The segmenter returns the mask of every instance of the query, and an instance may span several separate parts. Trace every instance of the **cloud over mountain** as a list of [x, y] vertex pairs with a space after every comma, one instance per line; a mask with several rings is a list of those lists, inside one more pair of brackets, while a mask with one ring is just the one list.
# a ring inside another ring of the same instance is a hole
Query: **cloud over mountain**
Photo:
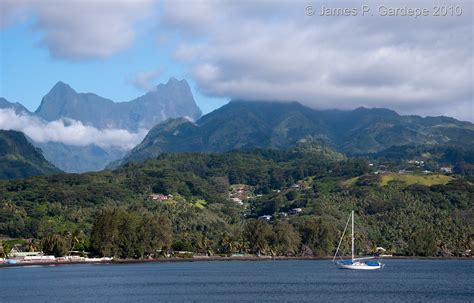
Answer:
[[[262, 1], [257, 5], [244, 1], [236, 4], [231, 1], [204, 1], [191, 3], [186, 1], [169, 1], [165, 7], [163, 25], [181, 32], [183, 39], [174, 56], [189, 66], [200, 89], [208, 95], [247, 99], [296, 100], [317, 108], [354, 108], [358, 106], [372, 106], [393, 108], [403, 113], [416, 113], [424, 115], [450, 115], [467, 120], [473, 120], [473, 67], [472, 2], [458, 1], [451, 3], [463, 5], [463, 14], [459, 16], [413, 18], [408, 16], [403, 17], [361, 16], [340, 17], [332, 16], [307, 16], [304, 11], [308, 1], [280, 2]], [[318, 11], [322, 6], [360, 8], [360, 1], [319, 1], [312, 6]], [[394, 7], [429, 7], [432, 11], [433, 3], [424, 1], [392, 2]], [[371, 8], [375, 11], [383, 2], [372, 1]]]
[[85, 146], [93, 144], [104, 148], [111, 147], [118, 147], [124, 149], [131, 149], [143, 139], [147, 132], [146, 130], [141, 130], [137, 133], [133, 133], [123, 129], [99, 129], [92, 126], [85, 125], [79, 121], [70, 119], [63, 119], [47, 122], [37, 117], [24, 114], [18, 114], [12, 109], [0, 109], [0, 129], [13, 130], [21, 131], [35, 141], [40, 143], [51, 142], [59, 142], [70, 145], [77, 146]]

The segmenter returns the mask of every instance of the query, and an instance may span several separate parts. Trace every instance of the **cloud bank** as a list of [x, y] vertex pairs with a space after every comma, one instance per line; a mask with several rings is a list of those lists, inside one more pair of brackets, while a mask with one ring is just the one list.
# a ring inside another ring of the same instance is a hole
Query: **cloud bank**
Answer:
[[[446, 115], [474, 122], [474, 65], [473, 2], [465, 0], [418, 1], [414, 0], [396, 1], [316, 1], [298, 0], [292, 1], [172, 0], [76, 0], [64, 1], [4, 0], [0, 2], [1, 25], [3, 27], [32, 18], [32, 28], [42, 34], [42, 44], [48, 48], [53, 57], [65, 59], [91, 59], [108, 57], [131, 46], [137, 33], [135, 24], [139, 23], [149, 42], [160, 40], [160, 49], [173, 52], [173, 58], [196, 84], [199, 92], [212, 97], [269, 100], [295, 100], [315, 108], [351, 109], [359, 106], [392, 108], [403, 114]], [[418, 17], [402, 16], [380, 16], [376, 9], [382, 5], [393, 8], [428, 8], [429, 16]], [[360, 12], [356, 16], [320, 16], [319, 12], [323, 7], [356, 9]], [[462, 7], [462, 15], [434, 16], [434, 5]], [[132, 82], [139, 88], [148, 90], [155, 71], [141, 72]], [[361, 16], [360, 11], [362, 4], [369, 5], [374, 15]], [[310, 4], [316, 13], [309, 17], [306, 10]], [[142, 27], [147, 20], [151, 23], [149, 27]]]
[[27, 0], [1, 0], [0, 7], [2, 12], [0, 16], [2, 20], [0, 24], [3, 27], [23, 21], [29, 17], [34, 17], [32, 29], [42, 34], [41, 44], [48, 48], [52, 56], [67, 59], [103, 58], [128, 48], [132, 43], [135, 37], [134, 24], [148, 16], [154, 4], [153, 0], [102, 0], [98, 1], [90, 0], [49, 0], [45, 1]]
[[0, 109], [0, 129], [15, 130], [20, 131], [24, 133], [33, 140], [40, 143], [51, 142], [60, 142], [68, 145], [81, 146], [85, 146], [93, 144], [103, 148], [114, 147], [118, 147], [125, 150], [131, 149], [143, 140], [148, 130], [142, 130], [135, 134], [123, 129], [98, 129], [94, 127], [85, 125], [79, 121], [68, 119], [63, 119], [47, 122], [37, 117], [24, 114], [18, 114], [12, 109]]

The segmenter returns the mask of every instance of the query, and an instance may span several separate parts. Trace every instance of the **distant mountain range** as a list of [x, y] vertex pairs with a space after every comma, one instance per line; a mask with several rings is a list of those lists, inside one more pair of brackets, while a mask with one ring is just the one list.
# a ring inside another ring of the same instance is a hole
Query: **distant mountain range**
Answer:
[[59, 163], [56, 165], [62, 170], [66, 172], [78, 173], [82, 172], [102, 170], [108, 163], [122, 158], [126, 154], [127, 150], [114, 147], [103, 148], [93, 144], [92, 145], [80, 146], [69, 145], [58, 142], [39, 143], [37, 142], [32, 144], [41, 149], [44, 155], [48, 155], [48, 159], [55, 159], [49, 162]]
[[294, 102], [246, 101], [236, 100], [202, 117], [186, 81], [172, 78], [165, 84], [161, 84], [148, 93], [131, 101], [118, 103], [91, 93], [78, 93], [64, 82], [58, 82], [43, 99], [38, 109], [33, 114], [19, 103], [11, 103], [0, 97], [0, 108], [12, 108], [17, 114], [30, 115], [44, 121], [55, 121], [59, 119], [73, 119], [98, 129], [123, 129], [133, 133], [143, 129], [150, 129], [143, 141], [130, 151], [118, 146], [102, 147], [93, 144], [85, 146], [66, 145], [60, 142], [32, 143], [43, 150], [44, 157], [58, 168], [68, 172], [79, 172], [101, 170], [111, 163], [109, 167], [116, 167], [131, 161], [140, 161], [155, 157], [164, 152], [220, 152], [261, 148], [287, 149], [303, 141], [319, 141], [347, 155], [371, 155], [379, 156], [390, 155], [405, 150], [407, 155], [409, 149], [392, 149], [404, 146], [460, 146], [469, 153], [474, 147], [474, 124], [447, 117], [436, 117], [402, 116], [391, 110], [380, 108], [358, 108], [352, 111], [334, 110], [316, 110]]
[[142, 96], [127, 102], [115, 102], [92, 93], [78, 93], [68, 85], [59, 81], [43, 99], [35, 114], [47, 121], [53, 121], [62, 118], [69, 118], [80, 121], [87, 125], [91, 125], [101, 129], [109, 128], [126, 129], [134, 132], [140, 129], [150, 129], [160, 122], [172, 117], [182, 117], [186, 116], [196, 120], [201, 116], [201, 112], [195, 102], [189, 86], [186, 80], [179, 80], [172, 78], [165, 84], [160, 84], [153, 90]]
[[44, 158], [40, 149], [36, 148], [31, 144], [27, 140], [23, 133], [16, 131], [11, 131], [0, 130], [0, 179], [18, 179], [32, 176], [56, 173], [61, 172]]
[[123, 159], [112, 164], [111, 168], [132, 161], [140, 161], [154, 157], [164, 152], [182, 152], [186, 151], [203, 152], [222, 152], [238, 149], [269, 148], [283, 149], [293, 146], [302, 139], [323, 141], [339, 151], [351, 155], [357, 155], [379, 152], [394, 146], [413, 145], [448, 145], [461, 146], [474, 145], [474, 124], [446, 117], [436, 117], [402, 116], [391, 110], [376, 108], [371, 109], [359, 108], [351, 111], [333, 110], [320, 111], [309, 108], [295, 102], [291, 103], [236, 101], [232, 102], [204, 116], [195, 122], [183, 118], [169, 119], [159, 124], [150, 131], [143, 141], [126, 155]]
[[[63, 82], [58, 82], [42, 100], [38, 109], [33, 113], [29, 111], [19, 103], [12, 103], [0, 97], [0, 108], [11, 108], [18, 114], [30, 115], [48, 121], [53, 121], [66, 118], [79, 121], [86, 125], [93, 126], [101, 130], [113, 128], [126, 130], [133, 133], [143, 129], [148, 130], [160, 122], [169, 118], [184, 117], [191, 119], [198, 119], [202, 113], [196, 104], [189, 86], [186, 80], [178, 80], [171, 77], [166, 84], [160, 84], [151, 91], [142, 96], [127, 102], [115, 102], [92, 93], [79, 93]], [[120, 147], [113, 146], [105, 148], [97, 145], [77, 146], [64, 144], [60, 142], [49, 142], [43, 143], [30, 141], [36, 146], [41, 148], [46, 159], [61, 169], [68, 172], [80, 172], [102, 170], [109, 162], [122, 158], [127, 151]]]
[[19, 114], [23, 113], [24, 114], [31, 114], [28, 109], [27, 110], [24, 106], [17, 102], [16, 103], [12, 103], [7, 100], [4, 98], [0, 97], [0, 109], [5, 108], [10, 108], [14, 110], [15, 112], [15, 113]]

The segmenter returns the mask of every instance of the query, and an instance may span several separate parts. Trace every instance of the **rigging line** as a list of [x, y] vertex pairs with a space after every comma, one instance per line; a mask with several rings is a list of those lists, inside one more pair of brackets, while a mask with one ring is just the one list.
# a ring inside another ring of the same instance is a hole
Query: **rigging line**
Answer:
[[349, 222], [351, 218], [351, 217], [350, 215], [347, 221], [342, 235], [340, 240], [335, 254], [333, 258], [333, 263], [336, 257], [342, 242], [344, 236], [348, 226]]

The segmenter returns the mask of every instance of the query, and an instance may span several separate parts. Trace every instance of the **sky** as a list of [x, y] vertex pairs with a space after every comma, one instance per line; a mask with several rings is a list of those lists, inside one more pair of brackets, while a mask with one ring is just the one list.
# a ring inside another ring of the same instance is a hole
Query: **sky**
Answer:
[[[91, 0], [0, 0], [0, 96], [12, 102], [18, 102], [35, 111], [43, 97], [57, 81], [66, 82], [79, 92], [92, 92], [118, 102], [131, 100], [172, 77], [189, 80], [198, 106], [207, 113], [234, 99], [285, 101], [297, 101], [317, 109], [351, 109], [361, 106], [391, 108], [402, 114], [443, 115], [474, 122], [473, 62], [474, 44], [473, 1], [265, 1], [219, 1]], [[409, 9], [423, 15], [405, 14]], [[341, 10], [346, 15], [336, 16]]]

